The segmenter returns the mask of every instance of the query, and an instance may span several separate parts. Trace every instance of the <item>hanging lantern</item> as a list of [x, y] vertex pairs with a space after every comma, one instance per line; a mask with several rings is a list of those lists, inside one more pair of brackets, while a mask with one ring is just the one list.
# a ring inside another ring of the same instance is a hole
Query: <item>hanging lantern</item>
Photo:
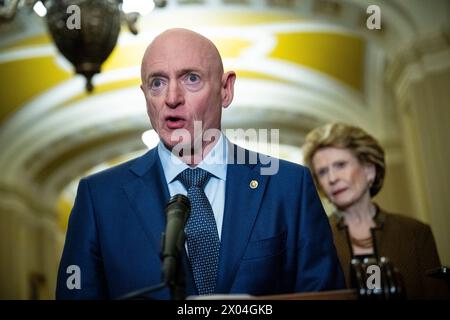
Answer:
[[93, 91], [92, 78], [95, 74], [100, 73], [102, 64], [109, 56], [116, 44], [120, 30], [121, 18], [121, 12], [119, 6], [122, 1], [116, 0], [45, 0], [45, 6], [47, 9], [47, 20], [48, 28], [55, 43], [61, 53], [74, 65], [76, 73], [81, 74], [86, 78], [86, 88], [88, 92]]

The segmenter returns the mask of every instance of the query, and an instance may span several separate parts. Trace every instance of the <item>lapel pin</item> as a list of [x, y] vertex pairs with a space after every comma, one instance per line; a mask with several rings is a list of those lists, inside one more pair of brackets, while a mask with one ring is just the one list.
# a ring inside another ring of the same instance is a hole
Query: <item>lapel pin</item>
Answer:
[[258, 186], [258, 181], [254, 180], [253, 179], [250, 183], [250, 188], [252, 189], [256, 189]]

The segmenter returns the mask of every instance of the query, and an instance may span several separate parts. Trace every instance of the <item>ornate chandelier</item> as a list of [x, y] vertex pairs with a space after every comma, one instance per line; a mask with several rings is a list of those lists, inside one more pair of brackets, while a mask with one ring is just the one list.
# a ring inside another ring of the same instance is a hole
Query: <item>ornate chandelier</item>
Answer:
[[[122, 22], [126, 22], [129, 29], [134, 35], [138, 33], [135, 25], [140, 15], [136, 12], [123, 12], [123, 0], [25, 0], [21, 5], [35, 7], [40, 4], [42, 12], [46, 15], [46, 20], [49, 32], [58, 49], [74, 67], [77, 74], [83, 75], [86, 79], [86, 90], [91, 93], [93, 89], [92, 79], [94, 75], [101, 72], [101, 66], [108, 57], [116, 45]], [[19, 7], [20, 0], [0, 0], [0, 23], [4, 23], [13, 19]], [[146, 0], [153, 6], [162, 7], [166, 5], [166, 1], [158, 1]]]

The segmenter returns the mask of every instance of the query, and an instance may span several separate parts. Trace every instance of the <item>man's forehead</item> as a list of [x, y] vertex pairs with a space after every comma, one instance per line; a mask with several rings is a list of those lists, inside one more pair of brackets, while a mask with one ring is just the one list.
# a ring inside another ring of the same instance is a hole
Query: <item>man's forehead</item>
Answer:
[[148, 54], [149, 57], [164, 58], [179, 58], [186, 57], [193, 58], [197, 57], [210, 58], [215, 58], [216, 54], [213, 47], [205, 42], [195, 38], [191, 41], [182, 37], [178, 40], [175, 38], [170, 38], [160, 41], [156, 41], [149, 47]]
[[142, 70], [145, 74], [163, 72], [185, 70], [192, 70], [207, 73], [211, 70], [216, 70], [220, 73], [223, 72], [222, 64], [219, 52], [213, 43], [208, 39], [196, 33], [186, 30], [170, 30], [156, 37], [147, 49], [144, 55], [142, 66]]
[[182, 29], [171, 29], [164, 32], [159, 35], [153, 40], [153, 44], [174, 42], [179, 44], [181, 43], [185, 43], [189, 45], [205, 45], [214, 46], [212, 42], [207, 38], [200, 34], [190, 30]]
[[176, 71], [187, 70], [197, 71], [207, 73], [218, 66], [219, 62], [211, 53], [193, 50], [192, 48], [188, 48], [185, 50], [166, 50], [158, 51], [160, 50], [151, 51], [145, 60], [144, 65], [148, 72]]
[[200, 55], [190, 55], [186, 52], [181, 55], [171, 55], [171, 54], [160, 56], [162, 55], [150, 55], [144, 64], [146, 69], [148, 73], [160, 73], [175, 72], [177, 73], [191, 71], [195, 71], [203, 73], [208, 73], [211, 68], [211, 64], [206, 61], [207, 60]]

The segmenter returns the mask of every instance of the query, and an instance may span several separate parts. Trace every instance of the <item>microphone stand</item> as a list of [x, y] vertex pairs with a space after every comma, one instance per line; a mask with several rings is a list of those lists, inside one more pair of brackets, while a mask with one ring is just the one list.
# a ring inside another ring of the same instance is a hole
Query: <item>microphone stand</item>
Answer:
[[172, 300], [185, 300], [186, 296], [185, 283], [185, 277], [183, 265], [181, 259], [181, 254], [184, 250], [185, 238], [184, 228], [189, 217], [191, 206], [188, 197], [178, 194], [172, 197], [166, 207], [167, 223], [166, 234], [162, 233], [161, 254], [161, 258], [163, 263], [162, 274], [163, 282], [169, 287]]
[[166, 206], [167, 224], [165, 233], [162, 233], [161, 242], [162, 278], [162, 283], [157, 285], [141, 289], [130, 293], [123, 296], [118, 299], [133, 299], [141, 297], [144, 298], [144, 294], [153, 292], [169, 287], [172, 300], [183, 300], [186, 298], [185, 281], [185, 276], [180, 254], [183, 250], [185, 241], [185, 235], [184, 228], [190, 212], [190, 201], [185, 195], [177, 194], [171, 198]]
[[116, 300], [135, 300], [142, 299], [140, 300], [149, 299], [144, 295], [154, 292], [158, 291], [165, 288], [167, 284], [163, 283], [160, 283], [160, 284], [140, 289], [127, 294], [120, 297]]
[[[178, 238], [177, 245], [177, 255], [165, 255], [161, 254], [161, 258], [163, 261], [162, 275], [163, 281], [156, 285], [140, 289], [127, 294], [118, 298], [118, 300], [147, 299], [144, 295], [169, 287], [172, 300], [186, 300], [185, 279], [185, 274], [179, 253], [182, 252], [185, 240], [185, 236], [184, 232], [181, 232]], [[163, 233], [161, 239], [162, 239], [161, 244], [162, 246], [161, 253], [164, 253], [165, 233]]]
[[[162, 256], [163, 262], [163, 272], [162, 276], [163, 278], [163, 282], [169, 287], [171, 294], [172, 300], [186, 300], [185, 277], [185, 273], [181, 259], [180, 254], [183, 250], [185, 239], [185, 234], [183, 230], [179, 235], [176, 247], [177, 251], [175, 256], [170, 255]], [[162, 241], [162, 248], [161, 252], [164, 252], [164, 245], [165, 241]], [[163, 233], [163, 240], [165, 235]]]

